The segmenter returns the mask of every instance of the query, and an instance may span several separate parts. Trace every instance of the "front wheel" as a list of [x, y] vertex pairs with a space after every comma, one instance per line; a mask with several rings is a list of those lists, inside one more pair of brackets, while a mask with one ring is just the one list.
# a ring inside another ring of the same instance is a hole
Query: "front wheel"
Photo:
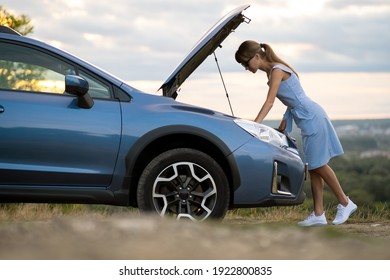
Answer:
[[185, 148], [179, 148], [167, 151], [159, 155], [148, 164], [142, 173], [139, 182], [137, 192], [137, 198], [138, 206], [141, 211], [156, 212], [162, 216], [174, 216], [178, 219], [188, 219], [196, 221], [201, 221], [211, 218], [223, 218], [228, 208], [230, 196], [228, 182], [225, 174], [217, 162], [212, 158], [204, 153], [197, 150]]

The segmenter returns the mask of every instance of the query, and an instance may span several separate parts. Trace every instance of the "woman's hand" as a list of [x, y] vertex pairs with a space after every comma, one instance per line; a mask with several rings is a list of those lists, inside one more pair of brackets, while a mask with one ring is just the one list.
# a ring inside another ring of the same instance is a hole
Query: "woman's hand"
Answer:
[[283, 119], [280, 124], [278, 128], [278, 129], [280, 132], [284, 132], [286, 128], [287, 124], [287, 120], [285, 119]]

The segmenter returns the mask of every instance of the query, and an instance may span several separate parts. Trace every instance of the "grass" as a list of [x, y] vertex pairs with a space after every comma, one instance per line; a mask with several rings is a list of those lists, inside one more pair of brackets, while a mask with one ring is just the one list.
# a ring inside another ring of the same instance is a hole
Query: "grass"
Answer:
[[[238, 209], [228, 211], [227, 218], [234, 219], [240, 217], [245, 218], [245, 217], [264, 222], [271, 222], [294, 223], [307, 217], [312, 211], [312, 202], [306, 202], [301, 205], [289, 207], [276, 207], [260, 208]], [[351, 216], [350, 221], [357, 223], [380, 222], [386, 221], [390, 223], [390, 205], [385, 202], [378, 202], [378, 203], [367, 205], [360, 205], [357, 211]], [[337, 209], [335, 204], [328, 204], [325, 210], [328, 220], [333, 218], [336, 214]]]
[[[137, 209], [126, 207], [99, 205], [65, 204], [40, 204], [19, 203], [15, 204], [0, 204], [0, 221], [13, 221], [43, 220], [67, 216], [75, 216], [92, 215], [106, 217], [116, 214], [137, 213]], [[298, 206], [284, 207], [248, 208], [229, 210], [226, 216], [226, 220], [243, 219], [251, 220], [254, 222], [267, 222], [294, 223], [305, 218], [312, 210], [312, 205], [310, 199], [303, 204]], [[351, 218], [351, 222], [359, 223], [376, 222], [390, 221], [390, 207], [389, 203], [383, 202], [367, 205], [359, 205], [358, 209]], [[336, 215], [336, 205], [331, 203], [325, 209], [328, 220]]]
[[0, 221], [12, 221], [19, 220], [23, 221], [32, 220], [43, 220], [56, 218], [66, 216], [77, 216], [92, 215], [104, 217], [110, 216], [116, 213], [127, 213], [139, 211], [133, 208], [103, 205], [66, 204], [48, 204], [18, 203], [14, 204], [11, 203], [7, 204], [0, 204]]

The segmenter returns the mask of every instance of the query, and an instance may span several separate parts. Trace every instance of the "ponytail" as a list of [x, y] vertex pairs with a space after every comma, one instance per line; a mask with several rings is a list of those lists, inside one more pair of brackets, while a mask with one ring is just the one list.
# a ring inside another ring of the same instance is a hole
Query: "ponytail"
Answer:
[[260, 53], [263, 59], [269, 62], [275, 62], [280, 63], [286, 66], [294, 72], [297, 77], [299, 77], [296, 71], [287, 63], [276, 55], [272, 48], [267, 44], [263, 43], [262, 43], [260, 44], [259, 44], [261, 49], [264, 50], [263, 53], [263, 55]]

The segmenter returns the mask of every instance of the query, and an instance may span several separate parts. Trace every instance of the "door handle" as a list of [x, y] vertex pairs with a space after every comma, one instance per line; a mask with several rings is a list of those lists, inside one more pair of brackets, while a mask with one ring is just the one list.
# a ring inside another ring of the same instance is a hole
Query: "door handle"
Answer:
[[4, 107], [0, 105], [0, 113], [3, 113], [5, 111]]

